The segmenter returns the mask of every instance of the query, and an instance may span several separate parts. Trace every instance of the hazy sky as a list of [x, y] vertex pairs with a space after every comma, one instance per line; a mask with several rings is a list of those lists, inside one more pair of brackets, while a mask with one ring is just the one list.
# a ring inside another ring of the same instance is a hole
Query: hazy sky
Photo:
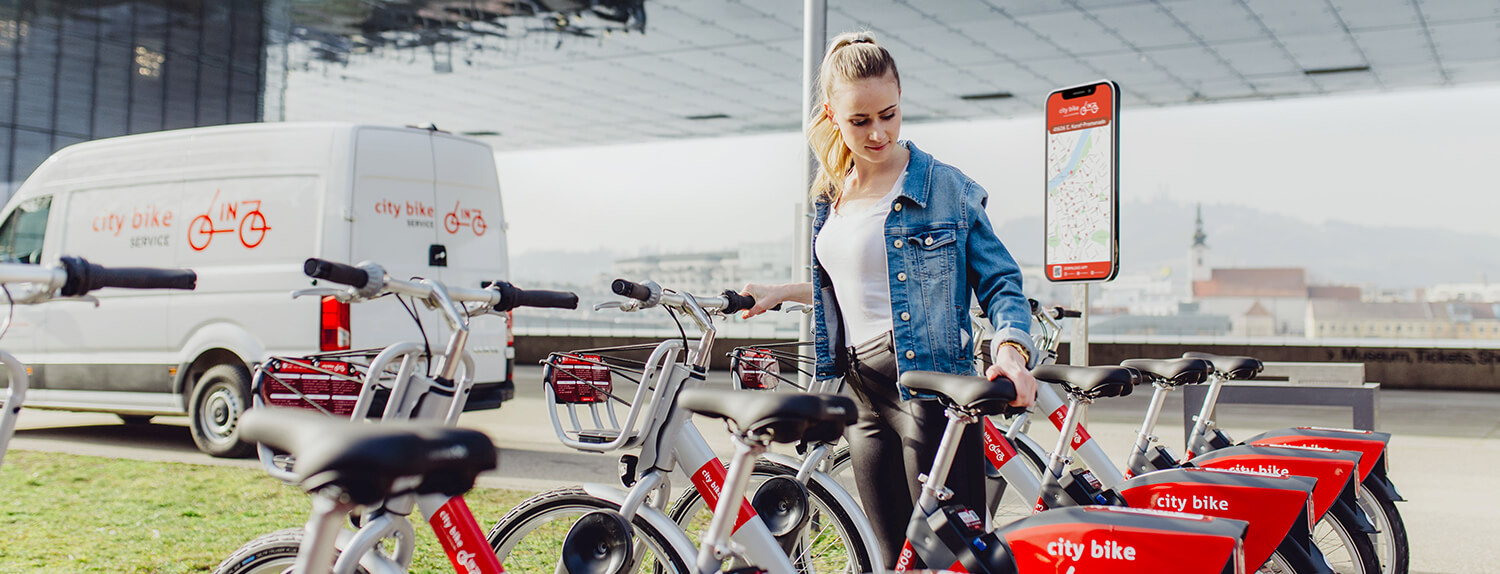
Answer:
[[[1166, 197], [1182, 201], [1239, 204], [1314, 221], [1339, 220], [1380, 226], [1439, 227], [1500, 237], [1500, 94], [1500, 86], [1487, 86], [1159, 108], [1121, 110], [1121, 199]], [[800, 179], [805, 147], [799, 134], [788, 133], [497, 154], [512, 255], [544, 250], [689, 251], [730, 248], [740, 243], [790, 237], [796, 205], [806, 195]], [[989, 215], [998, 224], [1017, 217], [1041, 215], [1043, 202], [1043, 118], [1033, 117], [905, 125], [901, 136], [968, 174], [990, 191]]]

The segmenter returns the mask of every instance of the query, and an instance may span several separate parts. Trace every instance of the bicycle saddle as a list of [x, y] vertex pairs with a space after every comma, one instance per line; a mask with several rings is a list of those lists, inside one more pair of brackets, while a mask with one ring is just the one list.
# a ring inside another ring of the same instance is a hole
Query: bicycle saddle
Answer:
[[936, 393], [946, 402], [957, 406], [962, 409], [986, 415], [999, 414], [1016, 398], [1015, 387], [1009, 379], [999, 378], [992, 381], [983, 377], [956, 375], [926, 371], [909, 371], [901, 374], [897, 382], [913, 390]]
[[1033, 370], [1033, 376], [1039, 380], [1062, 385], [1072, 393], [1080, 394], [1089, 399], [1129, 395], [1138, 381], [1138, 375], [1129, 368], [1113, 366], [1088, 366], [1042, 365]]
[[1206, 381], [1209, 374], [1213, 372], [1214, 364], [1200, 358], [1184, 358], [1182, 359], [1129, 359], [1122, 362], [1122, 366], [1136, 369], [1148, 375], [1154, 379], [1159, 379], [1171, 385], [1197, 384]]
[[248, 410], [241, 419], [241, 440], [259, 442], [294, 455], [293, 469], [305, 491], [314, 491], [327, 486], [341, 487], [355, 504], [371, 504], [390, 497], [395, 479], [419, 475], [423, 481], [414, 489], [420, 493], [441, 492], [453, 497], [469, 490], [478, 474], [497, 467], [497, 452], [487, 436], [477, 431], [411, 423], [362, 423], [292, 408], [262, 407]]
[[729, 421], [738, 432], [751, 435], [765, 436], [774, 442], [789, 443], [805, 439], [823, 441], [834, 439], [856, 419], [856, 409], [852, 400], [841, 396], [806, 393], [763, 393], [710, 389], [687, 389], [679, 395], [678, 404], [681, 408], [697, 414]]
[[1264, 365], [1260, 360], [1246, 356], [1225, 356], [1199, 352], [1186, 352], [1182, 357], [1207, 360], [1212, 363], [1213, 369], [1221, 373], [1227, 378], [1233, 380], [1239, 380], [1252, 379], [1263, 370]]

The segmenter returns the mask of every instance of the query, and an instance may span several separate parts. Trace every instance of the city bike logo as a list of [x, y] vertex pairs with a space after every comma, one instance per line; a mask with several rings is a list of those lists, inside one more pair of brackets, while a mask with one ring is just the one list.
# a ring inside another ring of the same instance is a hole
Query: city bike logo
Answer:
[[477, 236], [483, 236], [488, 228], [481, 209], [473, 209], [461, 208], [461, 202], [456, 201], [454, 209], [446, 214], [444, 218], [444, 227], [448, 234], [456, 234], [461, 227], [468, 227]]
[[188, 226], [188, 242], [194, 251], [204, 251], [217, 233], [236, 233], [241, 244], [248, 249], [253, 249], [261, 244], [270, 228], [264, 214], [261, 210], [261, 200], [247, 200], [218, 204], [221, 190], [217, 190], [206, 211], [195, 217]]

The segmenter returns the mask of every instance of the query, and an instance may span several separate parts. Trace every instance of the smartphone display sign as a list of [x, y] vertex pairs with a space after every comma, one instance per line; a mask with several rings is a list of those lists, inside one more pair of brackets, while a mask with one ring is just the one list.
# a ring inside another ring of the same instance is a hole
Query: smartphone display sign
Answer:
[[1111, 81], [1103, 80], [1084, 85], [1061, 89], [1049, 94], [1046, 105], [1046, 140], [1045, 173], [1046, 178], [1044, 264], [1046, 277], [1053, 282], [1110, 281], [1118, 273], [1118, 86]]

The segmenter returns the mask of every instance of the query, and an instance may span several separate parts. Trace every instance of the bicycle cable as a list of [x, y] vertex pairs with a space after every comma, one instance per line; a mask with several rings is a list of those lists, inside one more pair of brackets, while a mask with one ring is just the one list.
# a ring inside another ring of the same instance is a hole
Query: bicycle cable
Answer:
[[430, 343], [429, 339], [419, 315], [415, 310], [415, 305], [408, 305], [406, 301], [398, 294], [396, 298], [414, 321], [421, 335], [424, 346], [424, 356], [426, 359], [426, 376], [431, 377], [432, 357]]

